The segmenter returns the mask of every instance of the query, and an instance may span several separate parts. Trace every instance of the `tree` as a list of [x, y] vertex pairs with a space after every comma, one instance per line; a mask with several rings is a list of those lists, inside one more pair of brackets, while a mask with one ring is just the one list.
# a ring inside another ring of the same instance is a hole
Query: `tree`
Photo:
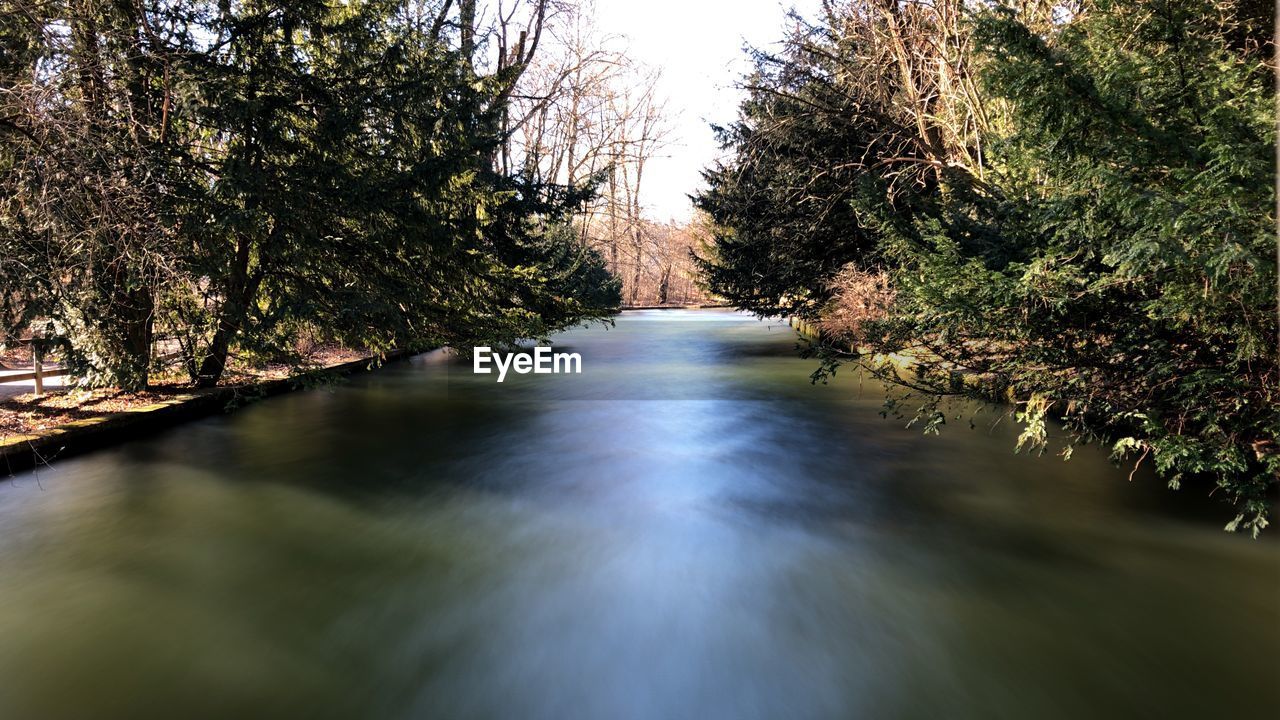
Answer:
[[163, 197], [169, 182], [166, 133], [171, 109], [165, 48], [183, 34], [181, 13], [158, 12], [151, 18], [137, 5], [82, 1], [59, 6], [44, 4], [5, 14], [6, 33], [19, 35], [5, 53], [0, 132], [5, 168], [0, 244], [7, 260], [4, 272], [7, 335], [29, 326], [60, 339], [72, 367], [89, 381], [133, 388], [147, 384], [158, 288], [174, 270], [176, 247], [172, 228], [166, 224]]
[[[499, 7], [497, 30], [479, 28], [475, 2], [372, 0], [351, 4], [328, 1], [85, 0], [3, 12], [5, 40], [0, 148], [6, 193], [0, 203], [0, 241], [10, 262], [0, 271], [6, 336], [43, 324], [59, 337], [83, 383], [145, 386], [158, 336], [178, 345], [193, 383], [218, 384], [230, 363], [287, 355], [297, 336], [306, 334], [378, 351], [443, 343], [483, 344], [539, 337], [572, 323], [603, 318], [617, 305], [616, 288], [579, 240], [548, 229], [583, 201], [581, 192], [507, 177], [497, 160], [506, 141], [509, 95], [533, 58], [551, 2], [534, 0], [525, 38], [507, 46], [507, 30], [518, 16]], [[485, 64], [482, 53], [495, 32], [501, 49], [495, 67]]]
[[[724, 132], [731, 160], [708, 173], [709, 189], [699, 200], [718, 224], [714, 253], [703, 259], [713, 288], [751, 310], [827, 320], [825, 372], [851, 360], [922, 397], [917, 413], [932, 430], [945, 421], [937, 402], [947, 394], [1013, 398], [1025, 429], [1019, 445], [1044, 449], [1048, 415], [1062, 416], [1072, 442], [1104, 439], [1121, 459], [1150, 460], [1175, 488], [1187, 477], [1210, 478], [1240, 510], [1231, 527], [1258, 531], [1267, 524], [1267, 493], [1280, 471], [1278, 432], [1274, 161], [1274, 97], [1268, 15], [1255, 3], [1218, 0], [1095, 1], [1072, 7], [1034, 3], [992, 9], [949, 3], [852, 2], [835, 8], [782, 58], [763, 58], [738, 124]], [[909, 374], [875, 360], [889, 353], [914, 359]]]
[[866, 92], [874, 86], [843, 67], [857, 60], [837, 56], [839, 41], [833, 28], [798, 26], [792, 31], [782, 55], [755, 52], [756, 70], [746, 81], [747, 99], [740, 105], [738, 122], [716, 129], [727, 159], [703, 174], [708, 187], [696, 197], [696, 205], [710, 216], [715, 228], [712, 252], [699, 260], [711, 290], [739, 307], [764, 315], [815, 316], [830, 297], [826, 286], [848, 262], [876, 263], [876, 234], [858, 214], [855, 202], [860, 193], [872, 191], [896, 207], [904, 206], [929, 178], [922, 173], [911, 127], [891, 117], [885, 99]]
[[558, 13], [554, 31], [563, 40], [531, 66], [513, 92], [509, 146], [503, 154], [511, 168], [518, 168], [526, 183], [544, 183], [576, 188], [598, 187], [599, 193], [583, 196], [585, 200], [574, 216], [581, 236], [607, 258], [610, 269], [622, 279], [623, 296], [630, 305], [638, 302], [647, 270], [657, 255], [667, 255], [665, 241], [672, 237], [646, 216], [643, 191], [646, 165], [664, 149], [670, 132], [668, 115], [660, 91], [660, 75], [627, 57], [620, 38], [602, 36], [592, 22], [589, 5]]
[[1015, 128], [992, 148], [999, 190], [973, 185], [940, 198], [935, 208], [889, 238], [907, 334], [935, 339], [932, 354], [975, 371], [994, 374], [1024, 399], [1028, 443], [1042, 446], [1047, 440], [1039, 417], [1055, 407], [1078, 437], [1105, 437], [1119, 456], [1149, 457], [1175, 488], [1186, 475], [1208, 475], [1241, 510], [1232, 526], [1259, 530], [1267, 524], [1266, 491], [1277, 479], [1277, 335], [1275, 305], [1274, 95], [1265, 56], [1232, 48], [1230, 38], [1239, 26], [1232, 5], [1191, 0], [1152, 0], [1136, 3], [1098, 2], [1046, 41], [1008, 10], [978, 17], [975, 38], [989, 62], [983, 74], [988, 93], [1008, 104]]

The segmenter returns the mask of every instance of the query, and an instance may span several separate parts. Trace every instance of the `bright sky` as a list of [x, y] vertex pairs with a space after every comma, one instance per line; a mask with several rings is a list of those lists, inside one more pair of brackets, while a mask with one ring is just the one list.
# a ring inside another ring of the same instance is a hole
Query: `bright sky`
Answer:
[[666, 95], [673, 128], [672, 141], [661, 157], [649, 161], [642, 191], [650, 216], [658, 220], [687, 220], [693, 211], [687, 196], [703, 184], [699, 171], [720, 154], [708, 123], [734, 120], [740, 92], [734, 87], [750, 65], [743, 46], [763, 47], [776, 43], [783, 35], [787, 10], [795, 6], [805, 17], [813, 17], [820, 6], [819, 0], [596, 0], [596, 19], [602, 33], [626, 36], [631, 57], [663, 72], [661, 91]]

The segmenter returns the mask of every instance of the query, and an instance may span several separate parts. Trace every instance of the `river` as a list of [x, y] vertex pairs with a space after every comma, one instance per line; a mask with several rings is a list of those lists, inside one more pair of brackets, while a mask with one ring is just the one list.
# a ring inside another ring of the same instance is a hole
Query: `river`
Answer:
[[0, 482], [0, 718], [603, 718], [1134, 718], [1275, 717], [1280, 710], [1280, 543], [1223, 533], [1230, 512], [1196, 488], [1170, 493], [1150, 474], [1113, 468], [1100, 448], [1080, 447], [1072, 460], [1012, 454], [1016, 429], [989, 409], [929, 437], [879, 413], [885, 389], [847, 372], [829, 386], [808, 384], [813, 362], [797, 358], [791, 328], [727, 311], [624, 312], [613, 328], [576, 329], [556, 337], [557, 348], [582, 355], [581, 375], [476, 375], [437, 352], [338, 384], [284, 396]]

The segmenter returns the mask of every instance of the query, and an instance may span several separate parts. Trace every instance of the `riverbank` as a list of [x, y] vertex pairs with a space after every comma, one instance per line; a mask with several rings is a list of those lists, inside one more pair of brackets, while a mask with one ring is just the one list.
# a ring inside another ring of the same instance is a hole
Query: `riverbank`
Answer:
[[727, 303], [717, 303], [715, 304], [695, 304], [673, 305], [634, 305], [636, 306], [625, 305], [620, 307], [620, 311], [641, 310], [688, 310], [711, 309], [723, 309], [733, 307]]
[[256, 400], [319, 384], [329, 379], [372, 369], [389, 360], [404, 357], [407, 353], [399, 350], [383, 356], [360, 354], [353, 358], [350, 351], [344, 354], [331, 354], [326, 363], [297, 372], [285, 373], [278, 369], [265, 371], [256, 375], [243, 375], [231, 383], [213, 388], [198, 389], [176, 384], [160, 385], [140, 392], [106, 391], [80, 392], [74, 390], [51, 393], [39, 398], [27, 393], [0, 403], [0, 473], [9, 474], [50, 463], [53, 459], [70, 456], [166, 429], [178, 423], [230, 411]]
[[918, 354], [910, 350], [888, 353], [875, 352], [866, 348], [848, 346], [842, 348], [831, 342], [817, 324], [792, 316], [787, 318], [788, 324], [805, 339], [813, 343], [823, 343], [828, 348], [841, 352], [849, 357], [866, 361], [869, 367], [889, 373], [885, 379], [924, 378], [926, 368], [947, 373], [953, 388], [971, 390], [985, 401], [1014, 403], [1018, 400], [1004, 387], [998, 385], [997, 378], [953, 365], [927, 353]]
[[[253, 401], [318, 384], [328, 377], [341, 376], [372, 369], [383, 361], [407, 356], [406, 352], [396, 352], [380, 358], [352, 351], [333, 351], [318, 357], [319, 362], [301, 372], [289, 366], [275, 366], [254, 371], [242, 370], [226, 384], [215, 388], [197, 389], [178, 379], [161, 380], [145, 390], [132, 392], [109, 388], [89, 391], [56, 386], [40, 397], [29, 391], [0, 398], [0, 474], [14, 474], [62, 458], [129, 440], [191, 420], [228, 412]], [[621, 307], [619, 311], [642, 310], [687, 310], [728, 308], [726, 304]]]

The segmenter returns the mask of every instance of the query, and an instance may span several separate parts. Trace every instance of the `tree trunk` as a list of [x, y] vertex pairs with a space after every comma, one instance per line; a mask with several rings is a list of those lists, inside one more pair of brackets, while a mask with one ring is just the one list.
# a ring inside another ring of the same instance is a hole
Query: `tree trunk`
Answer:
[[641, 238], [639, 228], [635, 232], [635, 264], [633, 272], [633, 280], [630, 295], [630, 304], [634, 305], [637, 304], [639, 290], [642, 279], [643, 257], [643, 251], [641, 243]]
[[462, 54], [470, 66], [474, 68], [476, 10], [476, 0], [461, 0], [459, 4], [460, 48]]
[[149, 286], [126, 294], [120, 301], [127, 303], [126, 309], [120, 313], [119, 320], [123, 327], [121, 336], [123, 357], [127, 359], [129, 366], [119, 381], [122, 389], [130, 390], [145, 389], [149, 384], [149, 374], [154, 336], [154, 297]]
[[657, 304], [662, 305], [667, 304], [668, 300], [670, 276], [672, 271], [672, 267], [669, 261], [664, 267], [660, 280], [658, 291], [658, 300]]
[[246, 236], [239, 236], [223, 303], [220, 311], [218, 325], [196, 374], [195, 383], [197, 387], [212, 387], [217, 385], [225, 371], [231, 342], [242, 327], [249, 307], [256, 292], [257, 282], [249, 279], [248, 272], [251, 241]]

